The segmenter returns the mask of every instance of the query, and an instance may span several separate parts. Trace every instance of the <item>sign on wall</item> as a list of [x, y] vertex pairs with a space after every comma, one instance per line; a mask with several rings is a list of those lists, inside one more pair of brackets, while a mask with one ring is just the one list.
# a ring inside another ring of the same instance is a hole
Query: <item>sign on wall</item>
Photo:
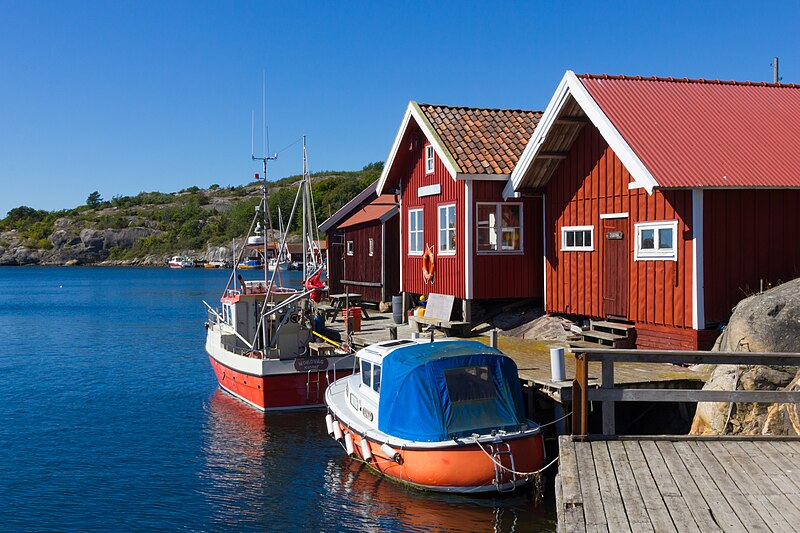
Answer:
[[424, 186], [418, 188], [418, 197], [423, 197], [428, 196], [437, 195], [441, 193], [441, 184], [436, 183], [432, 185]]

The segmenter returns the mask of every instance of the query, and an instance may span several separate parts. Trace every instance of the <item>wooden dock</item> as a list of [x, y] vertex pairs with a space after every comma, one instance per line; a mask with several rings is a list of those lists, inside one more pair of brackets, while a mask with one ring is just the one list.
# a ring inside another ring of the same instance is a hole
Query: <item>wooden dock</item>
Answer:
[[626, 437], [598, 440], [579, 440], [567, 435], [559, 438], [560, 458], [559, 474], [556, 479], [556, 500], [559, 531], [647, 532], [722, 531], [728, 532], [769, 531], [798, 531], [800, 523], [800, 441], [785, 439], [658, 437], [644, 438]]

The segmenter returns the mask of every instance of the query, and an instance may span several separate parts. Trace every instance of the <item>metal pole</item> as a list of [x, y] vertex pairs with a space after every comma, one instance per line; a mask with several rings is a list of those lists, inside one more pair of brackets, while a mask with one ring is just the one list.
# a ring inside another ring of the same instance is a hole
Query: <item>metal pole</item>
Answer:
[[779, 71], [779, 58], [775, 57], [773, 61], [774, 77], [774, 83], [777, 84], [780, 82]]

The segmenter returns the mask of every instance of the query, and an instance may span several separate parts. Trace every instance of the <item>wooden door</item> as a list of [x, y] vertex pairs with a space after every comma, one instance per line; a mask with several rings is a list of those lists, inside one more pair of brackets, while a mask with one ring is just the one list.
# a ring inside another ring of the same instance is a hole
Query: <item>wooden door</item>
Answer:
[[629, 251], [628, 218], [608, 218], [600, 220], [602, 231], [600, 237], [603, 241], [604, 256], [603, 260], [604, 292], [604, 311], [606, 316], [628, 318], [629, 276]]

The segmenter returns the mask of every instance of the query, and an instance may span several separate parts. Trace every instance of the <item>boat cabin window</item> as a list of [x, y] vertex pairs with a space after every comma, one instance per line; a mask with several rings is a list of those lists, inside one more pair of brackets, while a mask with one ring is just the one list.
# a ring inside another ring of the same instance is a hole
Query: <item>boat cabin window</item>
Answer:
[[449, 369], [444, 372], [445, 380], [448, 393], [451, 403], [455, 404], [465, 402], [492, 399], [496, 398], [496, 392], [494, 384], [491, 379], [489, 368], [485, 366], [474, 366]]
[[223, 321], [228, 324], [232, 326], [232, 306], [229, 304], [223, 304], [222, 312]]
[[362, 383], [367, 387], [371, 387], [372, 368], [372, 364], [370, 362], [362, 360], [361, 365], [361, 369]]
[[380, 392], [381, 370], [381, 365], [376, 364], [373, 366], [372, 387], [375, 392]]

